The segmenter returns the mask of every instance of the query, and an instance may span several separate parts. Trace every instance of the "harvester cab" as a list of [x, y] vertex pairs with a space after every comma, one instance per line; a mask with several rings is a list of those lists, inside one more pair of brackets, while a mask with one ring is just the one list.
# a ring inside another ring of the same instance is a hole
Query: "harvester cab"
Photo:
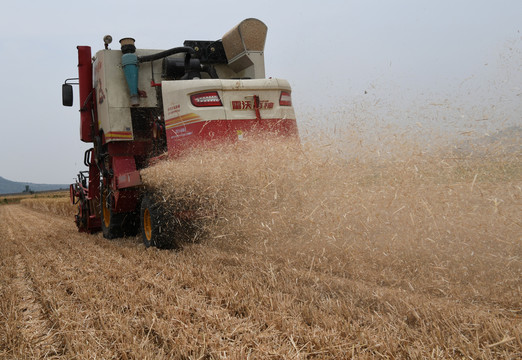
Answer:
[[[94, 232], [101, 228], [105, 237], [112, 238], [134, 233], [141, 227], [145, 244], [160, 246], [168, 241], [163, 226], [155, 226], [161, 219], [155, 217], [151, 207], [153, 202], [145, 196], [139, 172], [153, 163], [169, 158], [174, 159], [197, 147], [226, 142], [244, 141], [259, 135], [298, 139], [297, 126], [291, 98], [291, 88], [287, 80], [265, 78], [264, 51], [267, 28], [263, 22], [251, 18], [243, 21], [216, 41], [186, 40], [182, 46], [164, 50], [142, 49], [136, 46], [140, 41], [127, 36], [119, 41], [120, 50], [109, 49], [113, 37], [104, 36], [104, 48], [92, 57], [90, 46], [78, 46], [79, 70], [80, 140], [94, 144], [86, 153], [84, 163], [89, 168], [88, 175], [83, 171], [81, 182], [71, 185], [71, 200], [79, 206], [76, 221], [79, 231]], [[72, 106], [72, 83], [76, 79], [67, 79], [63, 86], [63, 105]]]

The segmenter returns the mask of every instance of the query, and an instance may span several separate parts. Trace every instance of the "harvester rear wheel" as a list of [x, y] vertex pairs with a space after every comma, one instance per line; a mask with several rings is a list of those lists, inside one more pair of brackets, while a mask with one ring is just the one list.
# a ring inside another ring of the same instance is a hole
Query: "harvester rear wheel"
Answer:
[[124, 234], [122, 225], [125, 219], [126, 214], [122, 213], [114, 213], [110, 205], [109, 200], [108, 190], [102, 184], [101, 199], [101, 212], [102, 218], [101, 220], [103, 236], [108, 239], [113, 239], [124, 236]]

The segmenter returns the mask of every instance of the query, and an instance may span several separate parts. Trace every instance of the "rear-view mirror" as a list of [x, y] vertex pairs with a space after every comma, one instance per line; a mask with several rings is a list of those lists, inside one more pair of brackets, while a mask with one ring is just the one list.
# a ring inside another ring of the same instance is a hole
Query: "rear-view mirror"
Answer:
[[72, 85], [64, 83], [62, 86], [62, 100], [63, 106], [69, 106], [69, 107], [73, 105], [73, 90]]

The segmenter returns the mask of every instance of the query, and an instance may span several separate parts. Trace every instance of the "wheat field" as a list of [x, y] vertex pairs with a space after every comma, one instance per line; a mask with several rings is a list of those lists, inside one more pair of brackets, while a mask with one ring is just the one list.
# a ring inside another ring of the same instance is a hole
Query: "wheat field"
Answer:
[[516, 359], [522, 357], [522, 235], [521, 224], [522, 169], [520, 141], [466, 142], [456, 146], [428, 146], [401, 134], [391, 134], [373, 146], [344, 133], [311, 139], [304, 134], [302, 144], [267, 141], [254, 141], [192, 153], [180, 159], [161, 163], [142, 172], [147, 191], [154, 191], [174, 224], [178, 213], [188, 210], [199, 216], [180, 235], [179, 248], [172, 250], [145, 249], [138, 236], [109, 241], [99, 235], [77, 234], [69, 209], [58, 200], [22, 201], [22, 205], [0, 206], [0, 357], [8, 359], [50, 358], [55, 359], [371, 359], [378, 358], [401, 359]]
[[69, 193], [62, 193], [53, 197], [27, 198], [20, 201], [23, 206], [39, 211], [63, 216], [67, 216], [73, 218], [77, 212], [75, 207], [71, 206], [70, 202]]

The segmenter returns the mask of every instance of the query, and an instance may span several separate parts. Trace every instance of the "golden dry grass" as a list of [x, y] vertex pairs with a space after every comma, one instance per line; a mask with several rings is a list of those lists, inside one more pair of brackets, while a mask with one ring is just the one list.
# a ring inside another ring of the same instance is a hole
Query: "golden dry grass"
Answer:
[[146, 250], [137, 237], [108, 242], [99, 235], [77, 234], [71, 220], [31, 211], [18, 206], [0, 207], [0, 300], [0, 356], [6, 358], [100, 358], [251, 359], [430, 358], [514, 359], [522, 356], [521, 288], [522, 282], [522, 238], [521, 223], [522, 167], [519, 147], [505, 152], [502, 144], [458, 151], [423, 146], [401, 136], [391, 136], [392, 141], [348, 151], [343, 143], [327, 137], [298, 146], [289, 143], [245, 144], [198, 153], [149, 168], [142, 176], [149, 189], [156, 189], [172, 214], [189, 208], [201, 215], [188, 243], [179, 251]]
[[37, 199], [57, 198], [64, 197], [68, 196], [68, 191], [59, 190], [61, 191], [41, 192], [34, 194], [29, 193], [23, 194], [5, 194], [0, 197], [0, 205], [17, 204], [21, 202], [22, 200], [31, 198], [32, 199]]
[[73, 217], [77, 212], [76, 206], [72, 206], [67, 192], [62, 194], [56, 195], [52, 197], [37, 197], [21, 199], [20, 203], [24, 206], [35, 210], [52, 213], [58, 215], [65, 216], [69, 216]]

